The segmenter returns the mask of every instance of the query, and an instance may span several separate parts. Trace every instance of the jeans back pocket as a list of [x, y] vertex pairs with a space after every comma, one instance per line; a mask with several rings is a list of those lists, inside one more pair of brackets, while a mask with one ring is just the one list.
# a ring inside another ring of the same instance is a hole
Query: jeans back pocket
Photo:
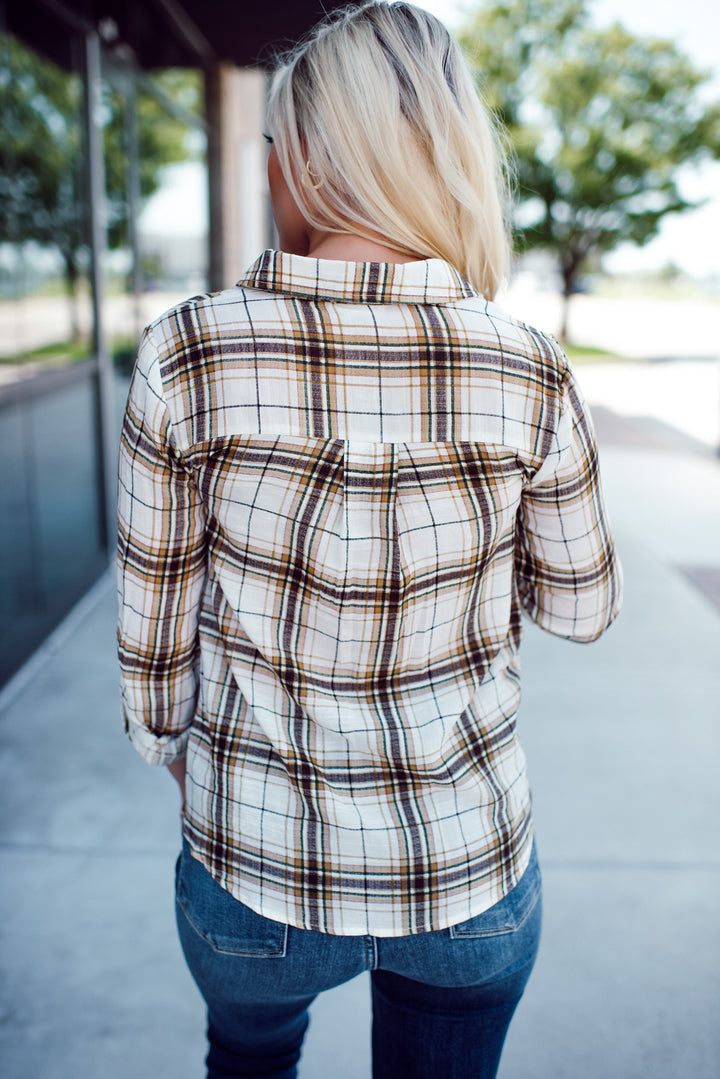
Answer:
[[530, 861], [523, 875], [516, 885], [504, 898], [487, 910], [468, 920], [450, 927], [450, 936], [455, 939], [489, 937], [512, 933], [519, 929], [531, 914], [540, 898], [541, 890], [541, 876], [534, 842]]
[[183, 849], [178, 862], [176, 877], [176, 900], [187, 920], [198, 935], [217, 952], [230, 955], [250, 957], [284, 957], [286, 953], [288, 929], [287, 925], [265, 918], [235, 898], [221, 886], [192, 854], [187, 842], [183, 839]]

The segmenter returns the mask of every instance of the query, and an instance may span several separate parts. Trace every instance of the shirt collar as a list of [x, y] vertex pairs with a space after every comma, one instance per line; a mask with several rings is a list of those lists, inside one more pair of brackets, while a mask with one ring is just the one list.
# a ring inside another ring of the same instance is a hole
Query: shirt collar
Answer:
[[237, 285], [315, 300], [356, 303], [400, 303], [445, 304], [476, 296], [476, 292], [451, 265], [439, 259], [433, 259], [402, 264], [363, 262], [349, 262], [306, 257], [267, 249], [244, 274]]

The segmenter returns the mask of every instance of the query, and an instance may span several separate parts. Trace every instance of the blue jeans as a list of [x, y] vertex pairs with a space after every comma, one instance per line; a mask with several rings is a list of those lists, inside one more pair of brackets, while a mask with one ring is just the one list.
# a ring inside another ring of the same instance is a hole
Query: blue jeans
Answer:
[[176, 906], [179, 934], [187, 964], [208, 1007], [207, 1079], [231, 1076], [294, 1079], [308, 1020], [307, 1009], [318, 993], [346, 982], [365, 970], [371, 971], [373, 1018], [372, 1041], [373, 1079], [491, 1079], [496, 1075], [505, 1035], [532, 968], [539, 943], [541, 916], [541, 879], [534, 846], [530, 865], [511, 893], [485, 913], [448, 929], [404, 937], [338, 936], [294, 928], [258, 915], [218, 885], [184, 843], [177, 867]]

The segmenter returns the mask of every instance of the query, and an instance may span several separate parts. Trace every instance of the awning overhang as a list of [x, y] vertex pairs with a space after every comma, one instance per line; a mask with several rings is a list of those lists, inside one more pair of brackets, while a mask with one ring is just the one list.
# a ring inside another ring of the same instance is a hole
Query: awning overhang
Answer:
[[222, 61], [245, 67], [270, 67], [276, 55], [288, 49], [312, 27], [325, 13], [347, 5], [345, 0], [268, 0], [264, 3], [220, 0], [0, 0], [0, 26], [64, 68], [72, 64], [72, 37], [95, 28], [108, 46], [131, 50], [137, 64], [143, 70], [177, 67], [207, 66]]

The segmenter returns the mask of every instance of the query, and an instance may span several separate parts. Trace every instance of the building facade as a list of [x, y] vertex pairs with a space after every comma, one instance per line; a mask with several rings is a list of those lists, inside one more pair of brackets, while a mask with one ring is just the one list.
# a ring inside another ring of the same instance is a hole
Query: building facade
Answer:
[[0, 581], [0, 685], [7, 681], [108, 565], [114, 548], [115, 476], [119, 429], [132, 362], [143, 325], [186, 295], [230, 285], [273, 237], [262, 136], [266, 68], [273, 53], [299, 36], [334, 4], [276, 2], [265, 12], [208, 0], [154, 0], [149, 3], [89, 0], [0, 0]]

